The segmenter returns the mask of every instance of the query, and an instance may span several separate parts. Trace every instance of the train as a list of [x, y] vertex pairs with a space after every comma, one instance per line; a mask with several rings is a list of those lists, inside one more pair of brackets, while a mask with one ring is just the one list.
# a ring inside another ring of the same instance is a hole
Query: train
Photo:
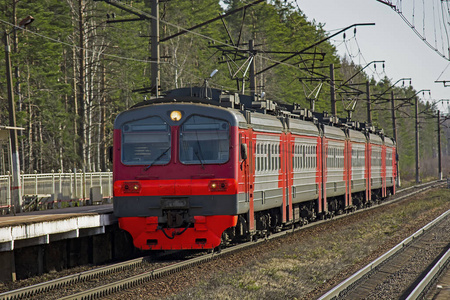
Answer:
[[144, 250], [168, 250], [213, 249], [232, 243], [260, 238], [281, 230], [346, 213], [374, 204], [394, 193], [397, 174], [396, 146], [395, 141], [369, 125], [335, 117], [326, 113], [315, 113], [296, 105], [199, 86], [168, 91], [164, 96], [142, 102], [119, 114], [115, 120], [112, 152], [113, 166], [114, 213], [118, 218], [119, 227], [131, 235], [135, 247]]

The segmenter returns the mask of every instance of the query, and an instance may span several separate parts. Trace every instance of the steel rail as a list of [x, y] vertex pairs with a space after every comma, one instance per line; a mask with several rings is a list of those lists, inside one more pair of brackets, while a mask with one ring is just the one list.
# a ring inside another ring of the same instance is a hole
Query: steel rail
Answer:
[[[97, 297], [101, 295], [105, 296], [118, 291], [171, 274], [208, 261], [214, 259], [219, 256], [229, 254], [233, 252], [257, 245], [268, 240], [279, 238], [303, 229], [319, 225], [330, 220], [321, 220], [277, 233], [273, 233], [267, 237], [233, 246], [222, 250], [218, 252], [209, 253], [199, 257], [188, 260], [158, 269], [143, 273], [127, 279], [75, 294], [61, 299], [92, 299], [88, 297]], [[47, 292], [58, 288], [85, 281], [105, 275], [111, 274], [140, 264], [149, 259], [147, 256], [99, 268], [70, 275], [60, 278], [0, 294], [0, 300], [5, 300], [20, 299]], [[351, 214], [359, 213], [398, 201], [424, 191], [432, 187], [437, 183], [440, 185], [444, 183], [437, 181], [427, 183], [406, 188], [401, 190], [402, 193], [418, 187], [424, 187], [420, 189], [401, 196], [384, 202], [379, 204], [355, 211]], [[347, 216], [347, 214], [336, 216], [332, 219], [339, 219]]]
[[364, 278], [367, 274], [375, 269], [394, 255], [405, 248], [413, 241], [426, 232], [432, 227], [438, 223], [450, 214], [450, 209], [437, 218], [423, 227], [407, 238], [405, 239], [390, 250], [372, 262], [361, 269], [345, 280], [343, 281], [328, 292], [320, 297], [319, 300], [324, 300], [337, 299], [343, 294], [350, 288], [356, 284], [360, 279]]
[[450, 260], [450, 248], [440, 259], [427, 274], [416, 287], [409, 295], [405, 300], [411, 300], [418, 299], [421, 297], [425, 296], [425, 294], [429, 289], [432, 283], [439, 277], [441, 273], [447, 266]]
[[[79, 299], [93, 299], [107, 296], [142, 284], [156, 279], [164, 277], [212, 260], [220, 256], [223, 256], [245, 248], [253, 246], [264, 241], [260, 241], [243, 243], [233, 247], [225, 249], [218, 253], [211, 253], [207, 254], [168, 266], [147, 272], [105, 285], [64, 297], [58, 299], [65, 300], [70, 299], [74, 300]], [[287, 234], [284, 231], [283, 234]]]
[[0, 295], [0, 300], [23, 299], [21, 298], [31, 297], [40, 293], [46, 292], [69, 285], [85, 281], [102, 276], [118, 272], [141, 264], [150, 258], [147, 256], [119, 263], [112, 265], [99, 268], [74, 274], [49, 281], [26, 287], [2, 293]]
[[[237, 245], [223, 250], [219, 253], [213, 253], [204, 255], [200, 257], [148, 272], [143, 273], [123, 280], [99, 287], [74, 294], [60, 299], [94, 299], [100, 297], [104, 297], [139, 285], [152, 280], [181, 271], [224, 255], [234, 253], [232, 252], [257, 245], [268, 240], [279, 238], [302, 229], [318, 225], [330, 220], [322, 220], [297, 228], [293, 227], [292, 230], [283, 231], [278, 233], [272, 234], [266, 238]], [[381, 204], [356, 211], [355, 213], [359, 213], [368, 210], [385, 205], [422, 192], [432, 187], [437, 182], [429, 182], [429, 183], [418, 185], [423, 188], [405, 195], [383, 203]], [[416, 234], [418, 236], [433, 225], [428, 225], [420, 229]], [[407, 239], [403, 242], [411, 242], [416, 236]], [[347, 215], [341, 215], [334, 218], [337, 219], [345, 217]], [[444, 217], [442, 215], [439, 220]]]

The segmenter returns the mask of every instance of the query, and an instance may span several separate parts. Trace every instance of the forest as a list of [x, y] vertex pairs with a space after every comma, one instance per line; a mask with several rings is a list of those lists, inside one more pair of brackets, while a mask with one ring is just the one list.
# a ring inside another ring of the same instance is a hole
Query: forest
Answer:
[[[107, 153], [108, 147], [112, 145], [112, 125], [117, 114], [137, 103], [174, 88], [202, 85], [212, 71], [218, 69], [217, 74], [209, 80], [209, 85], [215, 88], [249, 94], [248, 65], [250, 54], [254, 57], [256, 72], [256, 95], [264, 93], [266, 98], [291, 103], [319, 112], [331, 112], [331, 96], [330, 65], [334, 67], [334, 82], [338, 117], [345, 118], [351, 115], [353, 120], [363, 123], [367, 121], [367, 86], [369, 90], [373, 125], [392, 138], [391, 96], [396, 97], [394, 103], [397, 120], [397, 140], [402, 178], [413, 179], [415, 172], [414, 102], [421, 96], [407, 80], [399, 83], [391, 81], [378, 64], [376, 73], [353, 61], [352, 57], [338, 55], [329, 33], [310, 16], [306, 16], [295, 2], [275, 0], [265, 1], [219, 0], [172, 0], [159, 2], [160, 82], [158, 87], [152, 85], [151, 25], [152, 21], [151, 8], [153, 0], [39, 0], [4, 0], [0, 5], [0, 22], [3, 34], [8, 36], [11, 49], [12, 72], [17, 126], [25, 128], [19, 132], [19, 153], [21, 170], [25, 173], [70, 172], [75, 169], [90, 171], [106, 171], [111, 168]], [[438, 148], [436, 108], [432, 105], [419, 101], [420, 147], [421, 177], [437, 176], [437, 156]], [[0, 76], [0, 125], [9, 125], [7, 84], [5, 76]], [[6, 174], [9, 168], [7, 145], [3, 144], [0, 149], [0, 174]], [[442, 157], [448, 157], [450, 132], [446, 126], [442, 126]], [[349, 43], [358, 36], [357, 28], [351, 28], [338, 37]], [[27, 28], [19, 27], [20, 20], [30, 15], [35, 19]], [[1, 74], [6, 69], [5, 60], [0, 60]], [[191, 30], [186, 30], [204, 22], [208, 24]], [[253, 52], [248, 51], [250, 40], [254, 45]], [[450, 169], [448, 164], [444, 166], [444, 176]]]

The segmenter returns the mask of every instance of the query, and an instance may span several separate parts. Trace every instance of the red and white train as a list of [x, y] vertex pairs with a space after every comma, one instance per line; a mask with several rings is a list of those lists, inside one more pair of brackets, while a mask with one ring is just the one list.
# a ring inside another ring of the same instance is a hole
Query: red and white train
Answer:
[[119, 226], [131, 234], [136, 247], [144, 250], [195, 249], [211, 249], [231, 241], [251, 239], [287, 227], [354, 210], [395, 193], [396, 167], [396, 146], [392, 139], [367, 129], [358, 129], [354, 126], [338, 123], [336, 118], [319, 115], [313, 117], [310, 111], [298, 109], [297, 105], [281, 105], [269, 100], [253, 101], [249, 96], [222, 94], [217, 90], [208, 90], [211, 98], [204, 98], [205, 88], [186, 88], [171, 91], [164, 97], [142, 103], [118, 115], [114, 124], [113, 169], [114, 179], [114, 213], [119, 219]]

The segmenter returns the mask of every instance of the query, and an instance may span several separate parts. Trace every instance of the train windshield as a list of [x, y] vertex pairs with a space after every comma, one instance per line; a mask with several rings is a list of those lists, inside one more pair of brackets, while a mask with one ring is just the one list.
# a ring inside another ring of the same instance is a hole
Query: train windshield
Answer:
[[156, 165], [167, 164], [170, 160], [170, 145], [171, 141], [170, 132], [170, 127], [162, 118], [155, 116], [126, 123], [122, 127], [122, 163], [129, 165]]
[[213, 164], [224, 163], [229, 160], [229, 123], [226, 121], [197, 115], [193, 115], [181, 126], [180, 133], [180, 161], [185, 164]]

